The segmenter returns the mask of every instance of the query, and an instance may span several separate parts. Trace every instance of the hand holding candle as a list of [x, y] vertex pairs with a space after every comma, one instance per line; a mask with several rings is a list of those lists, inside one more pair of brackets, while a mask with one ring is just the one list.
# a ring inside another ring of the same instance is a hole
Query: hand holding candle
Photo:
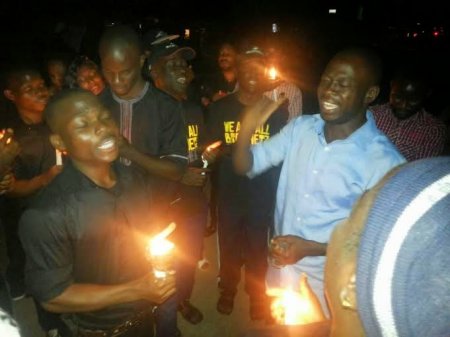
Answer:
[[205, 150], [202, 154], [201, 156], [203, 164], [203, 168], [207, 168], [209, 164], [213, 163], [215, 160], [219, 149], [222, 144], [222, 143], [221, 139], [207, 146]]
[[320, 303], [308, 283], [306, 275], [302, 274], [300, 281], [300, 288], [298, 292], [291, 289], [270, 289], [266, 292], [268, 296], [274, 297], [271, 307], [271, 312], [273, 317], [278, 324], [285, 325], [300, 325], [318, 322], [326, 320], [325, 316], [321, 307]]

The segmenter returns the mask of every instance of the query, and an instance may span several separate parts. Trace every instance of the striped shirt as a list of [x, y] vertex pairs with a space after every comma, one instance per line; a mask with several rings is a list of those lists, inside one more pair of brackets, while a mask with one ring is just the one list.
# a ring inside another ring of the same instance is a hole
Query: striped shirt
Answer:
[[271, 91], [268, 91], [264, 93], [265, 96], [275, 101], [277, 101], [281, 94], [284, 93], [284, 95], [288, 100], [288, 110], [289, 114], [288, 121], [302, 114], [303, 103], [302, 100], [302, 93], [300, 89], [295, 85], [291, 83], [287, 82], [283, 82], [278, 86]]
[[409, 118], [404, 120], [400, 120], [394, 116], [390, 107], [389, 102], [385, 104], [371, 107], [377, 127], [394, 143], [405, 158], [409, 161], [430, 157], [438, 156], [442, 154], [446, 142], [447, 134], [447, 130], [444, 124], [439, 120], [428, 113], [423, 109]]

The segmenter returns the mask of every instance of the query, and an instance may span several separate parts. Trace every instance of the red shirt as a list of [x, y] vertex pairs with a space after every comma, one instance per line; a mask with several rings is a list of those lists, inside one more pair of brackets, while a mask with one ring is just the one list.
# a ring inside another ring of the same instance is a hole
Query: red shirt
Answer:
[[395, 117], [390, 107], [389, 102], [385, 104], [371, 107], [376, 124], [379, 129], [386, 134], [389, 139], [394, 143], [405, 158], [410, 161], [428, 157], [438, 156], [442, 154], [446, 142], [447, 130], [444, 123], [434, 117], [423, 109], [407, 119], [401, 120]]

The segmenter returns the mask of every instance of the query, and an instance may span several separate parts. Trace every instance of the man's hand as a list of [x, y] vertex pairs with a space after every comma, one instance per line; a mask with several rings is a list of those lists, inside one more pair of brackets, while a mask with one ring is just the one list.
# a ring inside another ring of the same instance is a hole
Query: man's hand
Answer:
[[43, 186], [45, 186], [49, 184], [56, 176], [62, 172], [63, 168], [63, 166], [59, 165], [54, 165], [48, 170], [44, 173], [42, 175], [42, 182]]
[[208, 165], [210, 165], [214, 163], [217, 157], [221, 147], [222, 143], [222, 141], [217, 141], [207, 146], [205, 150], [203, 152], [201, 156], [201, 157], [203, 161], [207, 161]]
[[271, 241], [270, 255], [277, 265], [281, 266], [293, 264], [307, 256], [324, 256], [326, 253], [326, 244], [319, 243], [314, 241], [306, 240], [300, 237], [292, 235], [288, 235], [284, 236], [280, 236], [274, 237]]
[[142, 294], [140, 297], [154, 303], [159, 304], [164, 302], [171, 296], [176, 293], [175, 280], [175, 275], [167, 273], [167, 276], [164, 278], [155, 278], [152, 272], [147, 274], [147, 275], [133, 282], [133, 287]]
[[8, 129], [0, 131], [0, 174], [4, 174], [10, 167], [16, 156], [19, 154], [20, 150], [19, 144], [13, 139], [13, 129]]
[[10, 191], [14, 183], [15, 179], [13, 174], [12, 173], [8, 173], [3, 176], [0, 181], [0, 195], [4, 194]]
[[276, 101], [274, 101], [264, 96], [255, 104], [247, 107], [244, 111], [242, 119], [241, 128], [241, 133], [244, 126], [246, 130], [250, 130], [252, 134], [255, 129], [266, 122], [273, 112], [277, 110], [286, 100], [284, 96]]
[[180, 181], [182, 184], [192, 186], [196, 186], [200, 187], [205, 185], [206, 179], [206, 173], [210, 171], [207, 169], [202, 168], [188, 167], [186, 171], [183, 175]]

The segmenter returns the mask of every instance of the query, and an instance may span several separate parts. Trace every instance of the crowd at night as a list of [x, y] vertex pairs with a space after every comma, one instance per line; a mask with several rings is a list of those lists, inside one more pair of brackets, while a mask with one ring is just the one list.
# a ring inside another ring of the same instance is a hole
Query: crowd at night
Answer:
[[[0, 3], [0, 85], [0, 216], [2, 252], [0, 274], [0, 335], [15, 337], [161, 337], [446, 336], [450, 334], [450, 106], [447, 99], [450, 88], [450, 28], [440, 4], [417, 5], [401, 0], [371, 2], [300, 2], [253, 0], [226, 3], [170, 1], [164, 4], [145, 1], [44, 1], [39, 4], [22, 1]], [[209, 267], [208, 248], [218, 260], [214, 290], [194, 291], [205, 284], [197, 280], [199, 271]], [[236, 314], [241, 298], [246, 298], [245, 328], [208, 328]], [[27, 307], [40, 331], [30, 331], [21, 311]], [[214, 301], [214, 322], [203, 300]], [[215, 237], [212, 248], [204, 242]]]

